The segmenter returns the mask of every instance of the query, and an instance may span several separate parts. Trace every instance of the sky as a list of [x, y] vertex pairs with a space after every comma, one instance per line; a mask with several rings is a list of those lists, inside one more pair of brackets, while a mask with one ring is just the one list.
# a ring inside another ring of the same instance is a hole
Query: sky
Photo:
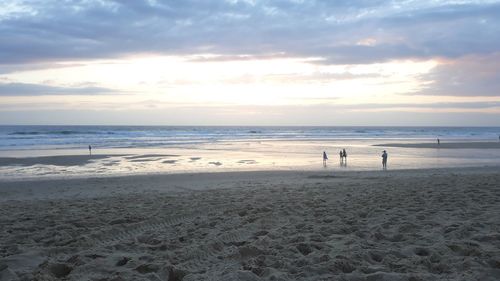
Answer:
[[218, 125], [415, 126], [500, 126], [500, 1], [462, 0], [427, 1], [345, 0], [179, 0], [175, 1], [145, 0], [114, 1], [94, 0], [0, 0], [0, 124], [151, 125]]

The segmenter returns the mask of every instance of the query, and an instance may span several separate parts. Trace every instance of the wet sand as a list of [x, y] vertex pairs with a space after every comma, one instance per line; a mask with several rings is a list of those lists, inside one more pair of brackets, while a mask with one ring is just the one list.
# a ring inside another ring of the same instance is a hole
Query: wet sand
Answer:
[[429, 148], [452, 149], [500, 149], [500, 142], [446, 142], [442, 141], [439, 145], [437, 142], [431, 143], [396, 143], [376, 144], [373, 146], [390, 147], [413, 148]]
[[97, 160], [109, 158], [112, 156], [122, 156], [120, 155], [59, 155], [55, 156], [51, 156], [29, 157], [0, 157], [0, 166], [24, 166], [43, 165], [66, 166], [79, 166], [87, 164], [93, 160]]
[[497, 167], [484, 168], [349, 172], [250, 172], [162, 175], [0, 182], [0, 280], [276, 280], [498, 280], [500, 276], [500, 174]]

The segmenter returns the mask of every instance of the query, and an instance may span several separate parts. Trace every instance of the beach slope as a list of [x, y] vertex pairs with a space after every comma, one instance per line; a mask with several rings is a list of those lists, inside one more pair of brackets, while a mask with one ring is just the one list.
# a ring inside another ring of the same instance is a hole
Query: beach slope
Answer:
[[308, 280], [500, 280], [500, 174], [496, 168], [491, 168], [327, 173], [323, 172], [262, 172], [137, 176], [101, 178], [0, 182], [0, 280]]

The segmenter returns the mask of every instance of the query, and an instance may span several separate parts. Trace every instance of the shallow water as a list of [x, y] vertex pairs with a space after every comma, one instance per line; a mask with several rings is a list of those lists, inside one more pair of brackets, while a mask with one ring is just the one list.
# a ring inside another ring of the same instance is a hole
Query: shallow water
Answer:
[[[312, 140], [220, 141], [211, 143], [187, 144], [156, 148], [116, 148], [94, 149], [94, 154], [106, 154], [110, 157], [91, 160], [82, 165], [62, 166], [39, 164], [28, 166], [0, 166], [0, 178], [6, 180], [36, 177], [79, 177], [158, 173], [186, 173], [265, 170], [324, 170], [333, 172], [343, 170], [381, 170], [381, 154], [384, 149], [389, 152], [388, 169], [408, 169], [483, 166], [500, 166], [500, 149], [442, 149], [377, 147], [372, 144], [399, 142], [402, 140], [374, 139], [357, 140]], [[85, 149], [60, 149], [54, 150], [44, 149], [0, 151], [0, 156], [28, 157], [50, 155], [84, 155], [89, 152]], [[345, 164], [340, 164], [338, 152], [342, 149], [346, 149], [348, 156]], [[327, 151], [329, 159], [325, 168], [322, 162], [322, 151]], [[407, 139], [402, 142], [421, 142], [434, 140]]]

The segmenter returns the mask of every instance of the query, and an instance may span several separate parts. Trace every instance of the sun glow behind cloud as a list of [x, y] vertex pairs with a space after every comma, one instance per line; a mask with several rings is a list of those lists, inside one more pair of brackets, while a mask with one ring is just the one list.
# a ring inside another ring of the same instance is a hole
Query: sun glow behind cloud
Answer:
[[[189, 0], [172, 3], [161, 1], [105, 1], [99, 0], [73, 1], [40, 1], [6, 0], [0, 12], [0, 123], [30, 123], [41, 118], [50, 125], [84, 110], [71, 122], [80, 124], [97, 123], [127, 124], [131, 121], [147, 124], [158, 121], [162, 124], [227, 124], [228, 118], [235, 124], [253, 123], [256, 117], [262, 117], [258, 124], [269, 125], [291, 124], [328, 125], [391, 125], [396, 120], [405, 120], [405, 124], [434, 124], [438, 118], [444, 124], [462, 125], [465, 120], [474, 125], [498, 124], [500, 96], [500, 36], [499, 0], [407, 1], [309, 1], [287, 0], [279, 1], [243, 0], [219, 1]], [[340, 123], [338, 115], [353, 113]], [[161, 123], [166, 112], [172, 119], [166, 123]]]
[[[110, 95], [99, 97], [93, 107], [103, 103], [116, 103], [119, 108], [120, 100], [129, 102], [154, 99], [172, 106], [180, 105], [291, 105], [372, 102], [384, 97], [417, 90], [420, 86], [419, 76], [430, 71], [437, 63], [432, 60], [419, 62], [409, 61], [395, 61], [386, 63], [363, 65], [323, 65], [314, 58], [299, 59], [295, 58], [220, 60], [215, 57], [205, 55], [206, 61], [198, 61], [192, 56], [154, 56], [132, 57], [113, 60], [71, 61], [58, 63], [56, 67], [41, 70], [25, 71], [0, 76], [0, 79], [16, 82], [50, 85], [56, 87], [70, 87], [85, 84], [114, 89], [119, 96]], [[83, 99], [74, 95], [73, 100]]]

